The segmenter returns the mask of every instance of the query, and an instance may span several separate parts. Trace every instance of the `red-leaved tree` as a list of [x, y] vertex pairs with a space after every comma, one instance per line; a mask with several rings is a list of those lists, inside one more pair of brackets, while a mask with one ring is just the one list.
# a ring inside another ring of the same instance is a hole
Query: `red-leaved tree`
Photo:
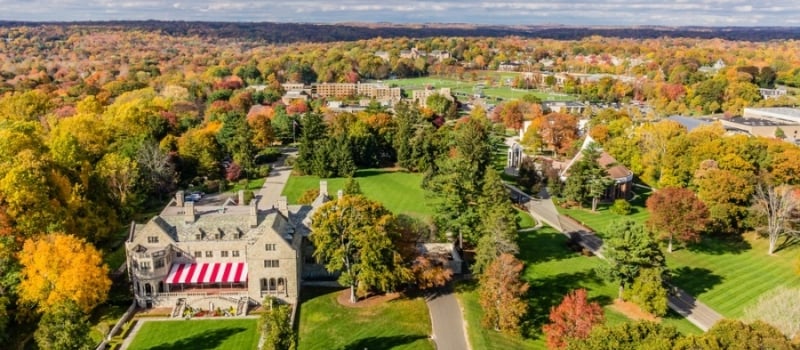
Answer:
[[695, 242], [699, 240], [699, 234], [704, 231], [709, 221], [709, 211], [704, 203], [689, 189], [672, 187], [668, 187], [657, 191], [647, 199], [646, 206], [650, 214], [649, 224], [653, 230], [659, 233], [659, 238], [669, 240], [668, 252], [672, 253], [673, 239], [682, 242]]
[[549, 349], [562, 349], [567, 347], [569, 341], [573, 339], [586, 339], [595, 325], [602, 324], [604, 320], [603, 310], [598, 303], [594, 302], [589, 303], [587, 299], [587, 293], [585, 289], [579, 289], [571, 292], [565, 296], [561, 304], [556, 307], [552, 308], [549, 317], [551, 322], [543, 327], [543, 332], [545, 333], [547, 345]]

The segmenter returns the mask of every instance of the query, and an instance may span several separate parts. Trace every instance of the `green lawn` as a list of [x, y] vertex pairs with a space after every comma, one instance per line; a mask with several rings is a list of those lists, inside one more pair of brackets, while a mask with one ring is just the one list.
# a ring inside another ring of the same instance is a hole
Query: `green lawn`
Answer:
[[[462, 81], [445, 77], [437, 77], [433, 76], [427, 77], [411, 78], [388, 80], [384, 81], [385, 83], [403, 88], [405, 90], [415, 90], [422, 89], [429, 86], [436, 89], [443, 88], [450, 88], [453, 93], [462, 93], [471, 95], [477, 92], [476, 86], [481, 86], [480, 89], [485, 96], [492, 98], [517, 99], [527, 94], [533, 94], [543, 100], [554, 101], [571, 101], [575, 99], [573, 96], [551, 93], [535, 90], [514, 89], [503, 85], [505, 78], [512, 78], [519, 73], [514, 73], [480, 72], [477, 81]], [[495, 85], [491, 86], [485, 85], [487, 75], [492, 75]]]
[[230, 193], [236, 193], [240, 190], [248, 190], [255, 191], [260, 190], [266, 180], [266, 177], [259, 177], [261, 178], [252, 179], [246, 180], [248, 181], [241, 180], [233, 184], [232, 188], [231, 188], [226, 192]]
[[526, 229], [534, 227], [536, 224], [535, 220], [532, 218], [530, 214], [525, 211], [518, 209], [517, 210], [517, 215], [520, 219], [519, 224], [519, 229]]
[[667, 256], [668, 265], [675, 275], [673, 279], [675, 284], [679, 286], [726, 317], [737, 318], [743, 316], [743, 311], [749, 306], [755, 303], [762, 294], [779, 286], [794, 288], [800, 287], [800, 276], [795, 272], [794, 264], [800, 252], [800, 246], [795, 245], [779, 251], [773, 256], [767, 256], [768, 241], [753, 234], [745, 234], [743, 240], [736, 241], [716, 238], [706, 239], [696, 246], [678, 250]]
[[128, 349], [132, 350], [141, 349], [229, 349], [233, 350], [248, 349], [256, 349], [259, 337], [256, 319], [210, 319], [205, 320], [155, 321], [149, 321], [144, 323]]
[[424, 300], [420, 298], [395, 300], [361, 308], [351, 308], [340, 305], [336, 299], [341, 289], [306, 288], [303, 292], [304, 296], [299, 315], [299, 350], [308, 350], [351, 349], [355, 350], [370, 349], [434, 349], [430, 336], [431, 328], [428, 310]]
[[[779, 286], [800, 287], [800, 277], [794, 271], [794, 262], [800, 251], [800, 246], [792, 245], [778, 252], [776, 256], [767, 256], [767, 240], [750, 233], [741, 238], [731, 237], [705, 236], [699, 244], [676, 250], [671, 254], [666, 253], [668, 265], [674, 275], [673, 282], [724, 316], [731, 318], [741, 317], [745, 309], [756, 302], [759, 296], [765, 292]], [[602, 237], [610, 223], [624, 218], [608, 211], [607, 205], [602, 205], [596, 214], [586, 209], [558, 209], [593, 229]], [[635, 213], [624, 217], [643, 223], [647, 220], [648, 214], [643, 204], [647, 194], [641, 194], [632, 202]]]
[[[462, 284], [459, 289], [459, 298], [463, 306], [468, 325], [470, 342], [474, 349], [545, 349], [544, 336], [541, 332], [541, 327], [548, 322], [550, 308], [560, 303], [566, 293], [574, 289], [583, 288], [587, 289], [590, 299], [603, 305], [607, 321], [612, 324], [629, 321], [627, 317], [607, 307], [617, 295], [617, 285], [604, 281], [595, 274], [594, 269], [605, 262], [595, 257], [586, 257], [572, 251], [567, 247], [567, 237], [551, 228], [546, 227], [541, 229], [520, 234], [520, 259], [527, 263], [523, 278], [530, 284], [529, 299], [529, 339], [508, 336], [492, 331], [488, 331], [480, 327], [481, 308], [478, 303], [478, 296], [472, 284]], [[682, 333], [695, 334], [701, 331], [676, 314], [669, 314], [661, 322], [677, 327]]]
[[[418, 217], [430, 217], [433, 213], [433, 208], [428, 205], [428, 201], [425, 196], [425, 192], [421, 187], [423, 174], [383, 169], [364, 169], [358, 171], [355, 176], [364, 195], [371, 199], [381, 202], [387, 208], [396, 214], [406, 214]], [[298, 198], [308, 189], [319, 188], [320, 178], [315, 176], [290, 176], [282, 194], [287, 196], [289, 203], [296, 203]], [[342, 188], [347, 179], [344, 178], [327, 179], [329, 194], [335, 196], [337, 191]]]

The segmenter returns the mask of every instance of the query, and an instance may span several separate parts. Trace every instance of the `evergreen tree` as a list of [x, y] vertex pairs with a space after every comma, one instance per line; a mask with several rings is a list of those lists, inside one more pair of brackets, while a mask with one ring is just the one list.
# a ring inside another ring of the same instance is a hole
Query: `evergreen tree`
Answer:
[[361, 190], [359, 182], [354, 178], [352, 177], [348, 177], [348, 178], [344, 185], [343, 189], [343, 193], [346, 195], [359, 195], [363, 194]]
[[318, 149], [325, 139], [326, 131], [326, 127], [321, 115], [313, 113], [306, 113], [302, 120], [302, 131], [300, 139], [300, 144], [298, 150], [298, 156], [295, 164], [297, 169], [302, 173], [306, 174], [310, 174], [314, 173], [315, 164], [315, 154]]
[[518, 217], [509, 197], [508, 193], [497, 171], [489, 170], [487, 174], [481, 191], [483, 195], [479, 200], [478, 212], [481, 218], [480, 229], [477, 233], [481, 235], [478, 239], [475, 261], [472, 271], [477, 274], [481, 273], [499, 256], [504, 253], [516, 254], [520, 251], [517, 242]]
[[622, 299], [624, 288], [631, 285], [639, 275], [642, 269], [649, 268], [656, 268], [663, 274], [665, 270], [665, 259], [656, 242], [642, 226], [628, 219], [611, 223], [608, 232], [612, 235], [604, 242], [602, 253], [610, 263], [600, 268], [600, 275], [619, 284], [619, 298]]

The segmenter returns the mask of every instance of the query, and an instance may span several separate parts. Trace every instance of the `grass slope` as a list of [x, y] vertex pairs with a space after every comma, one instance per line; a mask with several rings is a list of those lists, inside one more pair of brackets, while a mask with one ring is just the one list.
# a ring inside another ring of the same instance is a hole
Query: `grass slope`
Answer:
[[228, 349], [232, 350], [255, 349], [258, 344], [257, 319], [214, 319], [210, 320], [150, 321], [144, 323], [128, 349], [130, 350], [143, 349]]
[[[406, 214], [419, 217], [430, 217], [433, 213], [433, 209], [428, 204], [424, 191], [421, 187], [422, 179], [422, 174], [384, 169], [365, 169], [356, 171], [356, 178], [364, 195], [381, 203], [395, 214]], [[316, 176], [290, 176], [282, 194], [287, 196], [289, 203], [296, 203], [298, 198], [307, 190], [319, 187], [320, 178]], [[346, 180], [345, 178], [326, 179], [328, 186], [328, 193], [335, 196], [337, 191], [343, 187]]]
[[[474, 349], [546, 349], [546, 344], [540, 327], [549, 322], [548, 317], [550, 309], [560, 303], [564, 295], [574, 289], [583, 288], [587, 289], [590, 299], [604, 306], [607, 323], [613, 324], [630, 321], [627, 317], [607, 307], [617, 295], [617, 285], [604, 281], [595, 274], [594, 269], [605, 262], [595, 257], [586, 257], [572, 251], [567, 247], [567, 238], [562, 234], [548, 227], [520, 234], [520, 259], [526, 263], [523, 278], [531, 285], [529, 293], [529, 322], [532, 330], [528, 333], [531, 339], [509, 336], [483, 329], [479, 324], [482, 311], [478, 302], [478, 294], [473, 284], [460, 285], [458, 295], [464, 309], [471, 344]], [[695, 334], [701, 331], [676, 314], [669, 314], [661, 322], [674, 326], [685, 334]]]
[[299, 350], [366, 349], [434, 349], [433, 344], [430, 340], [431, 325], [427, 306], [422, 298], [395, 300], [361, 308], [351, 308], [340, 305], [336, 299], [341, 289], [308, 288], [303, 291], [304, 299], [300, 307], [299, 322]]

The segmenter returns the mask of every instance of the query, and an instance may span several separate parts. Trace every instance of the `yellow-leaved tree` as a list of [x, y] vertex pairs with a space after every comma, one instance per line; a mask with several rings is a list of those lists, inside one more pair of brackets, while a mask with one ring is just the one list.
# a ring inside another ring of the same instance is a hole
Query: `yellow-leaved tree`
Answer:
[[26, 240], [19, 255], [19, 259], [22, 266], [22, 274], [19, 289], [20, 303], [35, 303], [39, 311], [43, 313], [52, 307], [71, 299], [85, 312], [89, 312], [100, 303], [106, 300], [111, 284], [108, 274], [108, 268], [102, 261], [101, 253], [92, 245], [72, 235], [60, 233], [53, 233]]

